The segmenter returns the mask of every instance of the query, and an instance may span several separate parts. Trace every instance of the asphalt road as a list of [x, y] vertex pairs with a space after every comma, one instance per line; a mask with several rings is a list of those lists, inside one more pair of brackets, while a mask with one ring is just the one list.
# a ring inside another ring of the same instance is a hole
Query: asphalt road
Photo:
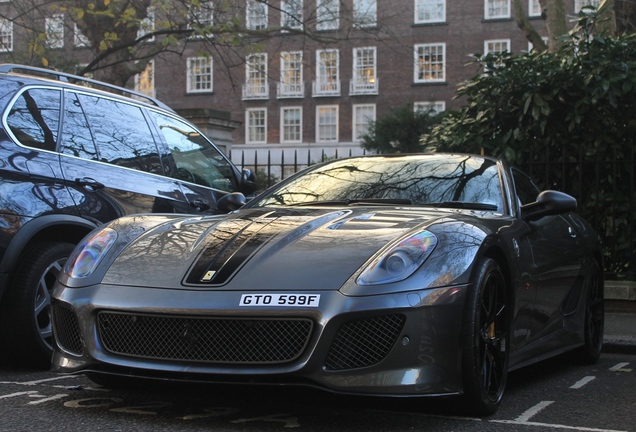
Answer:
[[37, 372], [0, 366], [0, 431], [243, 431], [279, 431], [294, 430], [311, 432], [434, 431], [599, 431], [636, 431], [636, 355], [604, 353], [596, 366], [573, 365], [569, 359], [560, 357], [511, 373], [506, 394], [500, 410], [490, 418], [459, 417], [454, 400], [372, 398], [336, 395], [308, 388], [270, 387], [167, 385], [124, 390], [107, 390], [92, 383], [84, 376], [63, 376], [48, 372]]

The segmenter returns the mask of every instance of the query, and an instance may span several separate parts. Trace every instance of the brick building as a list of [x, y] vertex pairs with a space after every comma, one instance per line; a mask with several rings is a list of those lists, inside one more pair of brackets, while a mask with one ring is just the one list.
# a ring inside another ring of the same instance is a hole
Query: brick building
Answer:
[[[163, 55], [155, 59], [145, 74], [136, 79], [135, 84], [139, 90], [151, 93], [194, 121], [222, 145], [236, 163], [254, 164], [255, 155], [263, 163], [267, 157], [285, 158], [288, 162], [301, 151], [304, 162], [318, 159], [323, 152], [328, 156], [361, 152], [358, 137], [365, 132], [369, 121], [385, 116], [393, 108], [409, 104], [419, 107], [440, 110], [459, 106], [462, 102], [453, 99], [458, 84], [478, 74], [475, 64], [469, 64], [471, 55], [504, 50], [517, 54], [529, 50], [529, 43], [517, 26], [511, 0], [273, 0], [261, 3], [257, 0], [238, 0], [232, 3], [233, 10], [221, 12], [214, 9], [214, 1], [203, 3], [207, 6], [198, 17], [216, 22], [224, 19], [224, 12], [239, 15], [248, 29], [288, 28], [310, 33], [312, 38], [282, 30], [272, 39], [254, 39], [250, 52], [219, 49], [203, 55], [201, 46], [191, 39], [180, 55]], [[538, 0], [522, 0], [525, 12], [541, 35], [545, 33]], [[0, 20], [0, 50], [7, 52], [18, 42], [6, 20]], [[585, 4], [598, 4], [599, 0], [563, 0], [567, 11], [573, 15]], [[55, 27], [46, 23], [52, 34]]]

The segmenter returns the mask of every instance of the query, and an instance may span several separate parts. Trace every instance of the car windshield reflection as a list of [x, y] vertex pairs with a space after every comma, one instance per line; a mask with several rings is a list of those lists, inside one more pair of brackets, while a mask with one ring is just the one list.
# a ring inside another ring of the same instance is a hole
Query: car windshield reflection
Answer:
[[338, 160], [311, 169], [282, 183], [254, 203], [254, 207], [277, 206], [342, 205], [404, 205], [461, 208], [486, 211], [503, 211], [503, 197], [498, 167], [494, 161], [477, 157], [438, 155], [422, 155], [422, 157], [404, 156], [384, 156]]

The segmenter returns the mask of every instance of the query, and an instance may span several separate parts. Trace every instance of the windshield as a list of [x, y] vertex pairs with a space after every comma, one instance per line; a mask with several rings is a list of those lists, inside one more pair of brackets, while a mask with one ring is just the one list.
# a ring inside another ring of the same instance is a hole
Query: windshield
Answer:
[[[252, 206], [284, 206], [320, 204], [345, 204], [380, 203], [383, 199], [389, 204], [402, 204], [459, 207], [503, 212], [503, 200], [498, 168], [494, 161], [478, 157], [442, 155], [423, 155], [419, 156], [379, 157], [366, 157], [337, 160], [327, 164], [305, 171], [276, 187], [258, 200]], [[474, 207], [462, 204], [482, 204]]]

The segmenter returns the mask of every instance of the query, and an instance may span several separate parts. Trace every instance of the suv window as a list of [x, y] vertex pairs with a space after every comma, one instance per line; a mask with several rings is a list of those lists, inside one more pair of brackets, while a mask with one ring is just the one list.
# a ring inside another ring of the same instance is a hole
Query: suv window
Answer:
[[152, 173], [163, 174], [163, 170], [155, 141], [141, 108], [109, 99], [78, 94], [80, 104], [88, 120], [89, 126], [93, 134], [97, 148], [99, 160], [113, 164]]
[[65, 92], [65, 110], [62, 135], [61, 150], [62, 153], [90, 160], [98, 160], [99, 158], [95, 145], [93, 141], [92, 134], [76, 93], [72, 92]]
[[7, 118], [7, 122], [12, 132], [22, 145], [55, 152], [59, 125], [61, 93], [59, 90], [34, 88], [23, 92], [13, 105]]
[[173, 157], [177, 167], [177, 172], [172, 176], [178, 179], [228, 192], [236, 191], [236, 186], [234, 182], [234, 173], [232, 167], [225, 157], [199, 132], [186, 123], [151, 110], [152, 115], [155, 119]]

